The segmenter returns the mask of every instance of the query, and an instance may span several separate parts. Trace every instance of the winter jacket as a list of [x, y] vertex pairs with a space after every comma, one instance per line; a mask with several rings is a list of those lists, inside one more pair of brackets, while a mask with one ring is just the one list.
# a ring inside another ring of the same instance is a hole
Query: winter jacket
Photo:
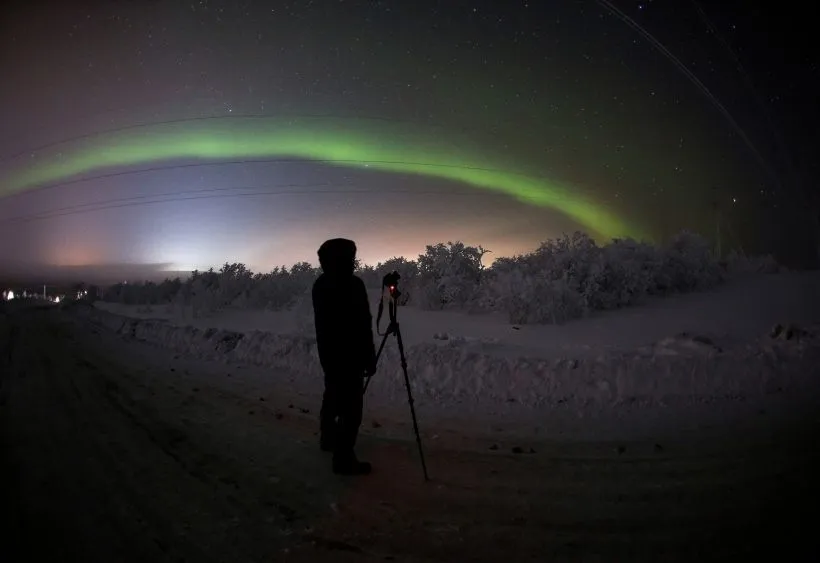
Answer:
[[324, 244], [319, 253], [323, 272], [313, 285], [312, 296], [318, 353], [321, 365], [326, 374], [343, 373], [354, 373], [358, 375], [373, 367], [375, 360], [375, 348], [373, 339], [372, 320], [366, 289], [362, 280], [353, 274], [353, 261], [355, 257], [355, 246], [353, 242], [342, 239], [335, 239]]

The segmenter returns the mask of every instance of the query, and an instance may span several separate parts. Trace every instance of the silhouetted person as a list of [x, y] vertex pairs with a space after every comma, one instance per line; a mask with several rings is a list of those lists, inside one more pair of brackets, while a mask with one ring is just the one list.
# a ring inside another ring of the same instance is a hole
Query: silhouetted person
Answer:
[[321, 447], [323, 451], [333, 451], [333, 472], [343, 474], [365, 474], [370, 472], [371, 464], [358, 461], [354, 448], [362, 418], [364, 377], [375, 374], [375, 349], [372, 330], [372, 319], [365, 286], [361, 279], [354, 275], [356, 248], [354, 241], [339, 238], [325, 241], [317, 252], [323, 272], [313, 285], [312, 294], [319, 359], [324, 372], [325, 387], [320, 415]]

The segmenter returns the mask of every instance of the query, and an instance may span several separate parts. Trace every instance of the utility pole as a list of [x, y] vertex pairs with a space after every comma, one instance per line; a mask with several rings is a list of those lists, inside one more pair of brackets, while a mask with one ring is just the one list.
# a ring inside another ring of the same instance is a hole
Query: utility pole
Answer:
[[737, 251], [741, 256], [746, 257], [745, 252], [741, 238], [737, 234], [731, 226], [731, 222], [727, 222], [727, 229], [730, 236], [733, 239], [737, 246]]
[[816, 253], [816, 266], [820, 268], [820, 198], [815, 191], [810, 198], [808, 207], [810, 227], [814, 236], [814, 240]]
[[719, 261], [722, 257], [722, 245], [721, 222], [721, 211], [719, 203], [719, 193], [716, 185], [712, 187], [713, 193], [713, 198], [712, 205], [715, 215], [715, 235], [716, 255]]

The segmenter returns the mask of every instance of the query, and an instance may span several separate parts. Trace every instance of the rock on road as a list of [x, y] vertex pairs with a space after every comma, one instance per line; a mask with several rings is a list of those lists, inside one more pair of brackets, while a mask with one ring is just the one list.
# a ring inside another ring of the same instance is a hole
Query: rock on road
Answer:
[[154, 562], [359, 561], [714, 561], [761, 555], [763, 549], [792, 561], [801, 560], [817, 516], [807, 501], [814, 494], [813, 431], [806, 425], [715, 440], [685, 440], [644, 443], [529, 441], [518, 454], [505, 447], [492, 449], [454, 431], [424, 442], [432, 481], [422, 482], [414, 439], [384, 438], [366, 433], [361, 440], [362, 457], [374, 461], [375, 473], [369, 477], [341, 478], [330, 473], [328, 456], [318, 451], [315, 434], [318, 397], [295, 396], [273, 382], [264, 396], [254, 396], [241, 381], [241, 368], [177, 358], [170, 352], [118, 337], [84, 323], [63, 309], [8, 305], [0, 315], [0, 399], [3, 549], [10, 561]]

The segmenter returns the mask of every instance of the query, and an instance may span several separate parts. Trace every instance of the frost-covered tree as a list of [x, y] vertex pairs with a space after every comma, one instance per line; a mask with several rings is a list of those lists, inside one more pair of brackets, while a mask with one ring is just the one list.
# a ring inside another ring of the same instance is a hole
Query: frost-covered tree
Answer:
[[504, 310], [512, 323], [559, 323], [600, 310], [612, 309], [631, 305], [650, 295], [695, 290], [711, 287], [722, 280], [720, 268], [704, 238], [686, 232], [679, 234], [665, 247], [659, 248], [629, 239], [616, 239], [601, 248], [585, 233], [576, 232], [542, 243], [534, 253], [497, 260], [485, 275], [472, 307], [473, 311]]
[[[357, 263], [356, 272], [370, 289], [379, 289], [385, 274], [397, 270], [401, 276], [402, 304], [427, 309], [452, 308], [476, 313], [504, 312], [513, 323], [562, 323], [597, 311], [633, 305], [648, 296], [705, 289], [722, 282], [726, 274], [737, 275], [751, 272], [778, 271], [778, 265], [769, 257], [748, 257], [731, 254], [723, 266], [716, 260], [707, 240], [685, 230], [661, 247], [629, 239], [616, 239], [600, 247], [589, 235], [577, 232], [545, 241], [533, 252], [496, 260], [489, 269], [481, 263], [487, 249], [452, 242], [429, 245], [416, 261], [395, 257], [373, 266]], [[267, 273], [253, 273], [242, 263], [225, 263], [219, 271], [193, 272], [188, 280], [173, 279], [160, 282], [117, 284], [105, 290], [105, 299], [133, 305], [173, 304], [190, 308], [196, 317], [229, 307], [295, 311], [309, 329], [311, 304], [310, 289], [320, 271], [305, 261], [289, 267], [280, 266]]]
[[712, 252], [711, 245], [704, 237], [688, 231], [681, 231], [661, 250], [662, 256], [661, 264], [656, 274], [656, 280], [655, 289], [657, 293], [683, 292], [706, 289], [715, 286], [723, 280], [720, 264]]
[[275, 268], [270, 273], [254, 276], [253, 283], [248, 302], [253, 307], [274, 310], [284, 309], [293, 306], [312, 285], [320, 271], [305, 261], [294, 265], [289, 269], [285, 266]]
[[600, 248], [592, 263], [582, 289], [585, 306], [587, 311], [613, 309], [634, 304], [653, 292], [655, 287], [655, 277], [662, 262], [661, 255], [654, 246], [631, 239], [615, 239], [609, 244]]
[[425, 253], [420, 255], [417, 261], [418, 273], [414, 281], [414, 304], [425, 309], [441, 309], [449, 307], [466, 305], [472, 300], [479, 286], [484, 269], [482, 258], [488, 251], [480, 246], [476, 247], [467, 246], [461, 242], [448, 242], [447, 244], [427, 245]]

